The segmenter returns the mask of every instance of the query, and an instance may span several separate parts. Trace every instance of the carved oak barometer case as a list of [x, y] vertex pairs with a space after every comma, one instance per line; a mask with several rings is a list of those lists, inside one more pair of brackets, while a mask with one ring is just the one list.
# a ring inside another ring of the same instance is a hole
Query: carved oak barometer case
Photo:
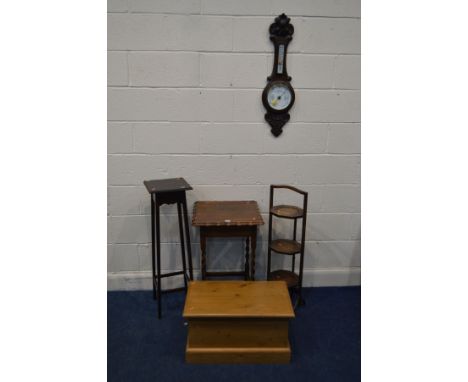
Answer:
[[286, 57], [288, 45], [292, 39], [294, 28], [289, 19], [284, 13], [275, 18], [275, 22], [269, 27], [270, 39], [274, 45], [275, 50], [273, 68], [272, 74], [267, 79], [268, 82], [262, 94], [262, 102], [267, 111], [265, 118], [270, 125], [272, 134], [276, 137], [282, 133], [282, 128], [290, 119], [289, 111], [293, 105], [295, 100], [295, 93], [290, 83], [291, 79], [287, 72], [286, 65]]

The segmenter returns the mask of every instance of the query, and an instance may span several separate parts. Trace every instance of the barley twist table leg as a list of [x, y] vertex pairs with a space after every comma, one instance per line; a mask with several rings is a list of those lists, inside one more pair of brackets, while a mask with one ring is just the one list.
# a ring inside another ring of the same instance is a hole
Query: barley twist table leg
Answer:
[[201, 264], [202, 280], [205, 280], [206, 278], [206, 237], [203, 232], [200, 232], [200, 236], [201, 256]]
[[250, 262], [249, 253], [249, 249], [250, 243], [249, 244], [249, 239], [248, 235], [246, 239], [245, 252], [245, 280], [249, 280], [250, 276], [249, 271], [249, 260]]
[[255, 258], [256, 250], [257, 232], [257, 228], [256, 226], [253, 230], [252, 236], [251, 239], [251, 263], [252, 261], [251, 270], [251, 280], [255, 280]]

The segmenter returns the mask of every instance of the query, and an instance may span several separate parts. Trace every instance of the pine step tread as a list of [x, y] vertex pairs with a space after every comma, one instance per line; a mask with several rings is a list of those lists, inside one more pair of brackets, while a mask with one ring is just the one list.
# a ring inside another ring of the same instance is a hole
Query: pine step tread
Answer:
[[287, 285], [288, 288], [294, 287], [298, 285], [299, 283], [299, 276], [295, 273], [291, 271], [285, 270], [278, 270], [271, 272], [267, 279], [270, 281], [285, 281]]
[[294, 317], [294, 313], [288, 291], [283, 282], [253, 281], [239, 281], [227, 280], [225, 281], [193, 281], [189, 283], [187, 295], [184, 308], [183, 317], [187, 319], [198, 318], [234, 318], [238, 319], [243, 318], [272, 318], [281, 319]]
[[289, 218], [299, 218], [303, 216], [303, 209], [300, 208], [292, 205], [279, 205], [272, 207], [272, 208], [270, 212], [274, 215], [278, 217]]
[[301, 250], [301, 244], [294, 240], [284, 239], [276, 239], [278, 240], [273, 240], [270, 244], [270, 248], [274, 251], [278, 253], [289, 255], [292, 255], [300, 252]]

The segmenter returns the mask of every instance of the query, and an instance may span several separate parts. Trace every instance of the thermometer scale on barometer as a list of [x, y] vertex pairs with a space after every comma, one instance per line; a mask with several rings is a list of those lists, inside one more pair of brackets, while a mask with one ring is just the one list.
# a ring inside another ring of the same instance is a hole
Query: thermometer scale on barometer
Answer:
[[270, 125], [273, 135], [278, 136], [282, 133], [282, 128], [290, 118], [289, 111], [294, 104], [295, 96], [294, 90], [290, 84], [291, 78], [287, 73], [286, 66], [286, 59], [287, 47], [292, 38], [294, 31], [294, 27], [290, 22], [290, 18], [283, 14], [276, 18], [274, 23], [270, 25], [269, 31], [270, 33], [270, 39], [273, 43], [275, 48], [274, 61], [272, 74], [267, 78], [268, 82], [262, 94], [262, 101], [267, 111], [265, 118]]

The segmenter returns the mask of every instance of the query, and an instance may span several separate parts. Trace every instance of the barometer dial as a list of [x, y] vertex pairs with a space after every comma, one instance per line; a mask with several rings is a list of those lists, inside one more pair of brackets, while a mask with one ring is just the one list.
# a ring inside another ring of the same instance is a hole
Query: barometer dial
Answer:
[[283, 110], [287, 108], [291, 103], [292, 99], [292, 95], [290, 90], [287, 86], [282, 84], [274, 85], [270, 88], [267, 97], [268, 103], [270, 107], [276, 110]]

